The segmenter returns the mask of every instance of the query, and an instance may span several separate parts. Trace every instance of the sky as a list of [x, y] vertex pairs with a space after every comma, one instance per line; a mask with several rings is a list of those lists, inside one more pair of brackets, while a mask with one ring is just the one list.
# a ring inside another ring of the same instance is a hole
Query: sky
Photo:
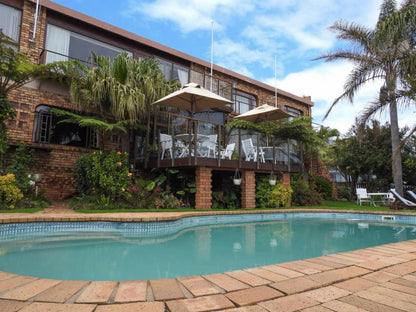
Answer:
[[[122, 0], [115, 1], [102, 0], [53, 0], [65, 6], [185, 53], [209, 62], [211, 61], [211, 46], [213, 41], [213, 60], [215, 64], [299, 96], [310, 96], [315, 104], [312, 110], [313, 122], [336, 129], [345, 134], [349, 130], [364, 107], [376, 98], [379, 87], [376, 83], [365, 87], [357, 93], [352, 104], [346, 101], [338, 103], [324, 121], [323, 118], [335, 98], [342, 94], [344, 83], [353, 66], [346, 62], [336, 62], [312, 61], [317, 57], [340, 48], [342, 44], [328, 28], [335, 22], [340, 20], [357, 23], [373, 29], [377, 19], [382, 0], [266, 0], [262, 1], [246, 0]], [[399, 127], [410, 126], [416, 122], [416, 107], [399, 110]], [[388, 113], [384, 112], [375, 117], [383, 122], [389, 121]], [[211, 40], [213, 30], [214, 41]]]

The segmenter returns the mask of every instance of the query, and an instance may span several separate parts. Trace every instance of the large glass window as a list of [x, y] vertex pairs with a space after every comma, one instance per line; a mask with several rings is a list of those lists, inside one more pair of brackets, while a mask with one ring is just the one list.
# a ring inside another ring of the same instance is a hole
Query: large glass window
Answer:
[[255, 96], [251, 94], [249, 94], [240, 90], [235, 90], [234, 105], [233, 110], [234, 108], [234, 111], [240, 114], [244, 113], [250, 110], [255, 108], [257, 105], [257, 101]]
[[19, 10], [9, 6], [0, 3], [0, 30], [6, 35], [11, 38], [18, 43], [20, 36], [21, 20], [22, 12]]
[[188, 83], [189, 81], [189, 69], [183, 66], [158, 58], [157, 59], [159, 63], [159, 67], [163, 73], [167, 80], [175, 79], [179, 80], [182, 86]]
[[54, 115], [51, 111], [52, 107], [41, 105], [36, 108], [35, 115], [33, 141], [37, 143], [44, 143], [66, 145], [91, 148], [98, 148], [99, 144], [97, 132], [87, 127], [81, 127], [72, 123], [58, 123], [68, 117]]
[[299, 117], [303, 115], [303, 112], [301, 110], [288, 106], [284, 106], [284, 111], [292, 115], [294, 118]]
[[89, 61], [92, 52], [98, 55], [108, 56], [113, 58], [122, 52], [126, 52], [132, 55], [132, 53], [106, 43], [67, 30], [50, 24], [47, 25], [47, 34], [45, 47], [47, 51], [46, 59], [45, 63], [48, 63], [56, 61], [61, 61], [71, 59], [78, 59], [82, 61]]

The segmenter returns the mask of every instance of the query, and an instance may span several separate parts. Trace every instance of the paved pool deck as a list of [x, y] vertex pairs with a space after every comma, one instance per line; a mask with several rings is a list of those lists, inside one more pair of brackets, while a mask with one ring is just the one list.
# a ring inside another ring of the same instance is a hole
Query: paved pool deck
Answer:
[[[395, 243], [308, 259], [209, 275], [153, 280], [127, 281], [64, 281], [22, 276], [0, 271], [0, 312], [114, 312], [118, 311], [129, 312], [144, 311], [159, 312], [210, 311], [246, 312], [305, 311], [309, 312], [350, 311], [416, 311], [416, 239]], [[219, 214], [208, 211], [179, 213], [173, 212], [148, 213], [86, 214], [76, 213], [68, 209], [64, 203], [58, 203], [40, 212], [32, 214], [16, 214], [4, 213], [0, 214], [0, 223], [13, 222], [58, 221], [146, 221], [171, 220], [186, 216], [198, 214]], [[388, 212], [393, 214], [401, 212]]]

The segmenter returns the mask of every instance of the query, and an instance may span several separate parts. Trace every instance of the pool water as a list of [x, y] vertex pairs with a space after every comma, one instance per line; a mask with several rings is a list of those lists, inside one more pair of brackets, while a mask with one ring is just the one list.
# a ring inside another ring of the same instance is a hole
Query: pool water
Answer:
[[412, 239], [416, 239], [415, 225], [397, 225], [369, 221], [310, 218], [292, 218], [283, 220], [222, 225], [216, 224], [190, 227], [167, 235], [156, 235], [148, 238], [118, 230], [94, 231], [75, 231], [30, 235], [26, 233], [21, 237], [17, 234], [6, 239], [0, 238], [0, 270], [23, 275], [66, 280], [134, 280], [166, 278], [217, 273], [302, 259]]

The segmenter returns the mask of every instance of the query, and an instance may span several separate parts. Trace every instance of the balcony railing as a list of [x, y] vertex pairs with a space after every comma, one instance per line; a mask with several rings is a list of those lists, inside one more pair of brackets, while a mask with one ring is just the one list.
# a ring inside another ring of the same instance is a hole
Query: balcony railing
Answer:
[[201, 120], [192, 119], [188, 117], [168, 113], [158, 117], [155, 134], [156, 149], [150, 155], [150, 166], [160, 167], [203, 166], [226, 168], [254, 169], [267, 171], [272, 170], [290, 172], [297, 172], [301, 170], [302, 160], [301, 146], [296, 140], [285, 140], [273, 137], [266, 140], [264, 133], [230, 128], [222, 124]]

